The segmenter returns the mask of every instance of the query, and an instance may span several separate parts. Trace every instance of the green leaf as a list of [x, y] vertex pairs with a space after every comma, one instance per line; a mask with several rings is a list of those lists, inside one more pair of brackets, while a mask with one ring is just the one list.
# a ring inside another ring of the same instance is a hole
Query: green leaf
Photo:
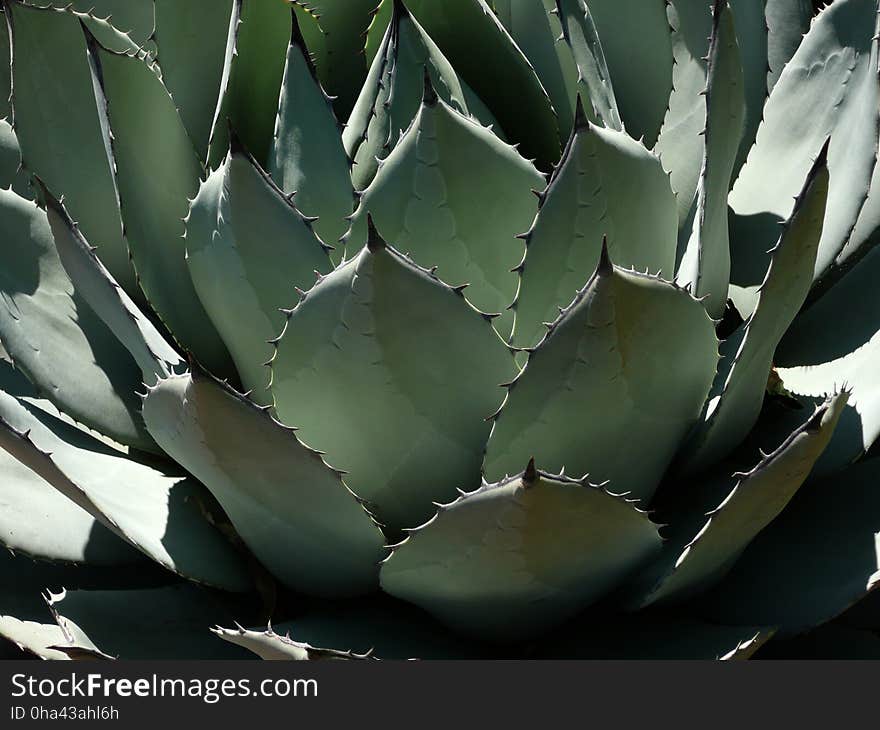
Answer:
[[296, 193], [296, 204], [306, 215], [319, 218], [314, 224], [315, 230], [325, 243], [334, 247], [348, 227], [347, 221], [356, 205], [351, 177], [351, 166], [341, 139], [342, 130], [333, 111], [331, 101], [320, 86], [297, 22], [294, 17], [292, 38], [288, 51], [279, 107], [277, 126], [268, 169], [273, 178], [286, 193]]
[[201, 486], [179, 474], [167, 474], [154, 467], [130, 459], [78, 429], [62, 422], [34, 406], [0, 392], [0, 446], [116, 534], [167, 569], [197, 581], [238, 591], [247, 591], [250, 583], [244, 562], [217, 528], [210, 524], [204, 513], [207, 509], [207, 496]]
[[215, 169], [224, 159], [228, 149], [228, 130], [230, 125], [237, 131], [246, 146], [264, 166], [268, 160], [273, 141], [278, 104], [294, 10], [285, 2], [258, 0], [234, 0], [221, 87], [221, 93], [210, 140], [208, 159], [211, 169]]
[[[814, 13], [814, 3], [809, 0], [765, 0], [765, 13], [768, 37], [768, 60], [769, 72], [767, 80], [768, 89], [772, 91], [786, 65], [794, 55], [804, 36], [809, 30]], [[738, 4], [744, 4], [744, 0], [738, 0]]]
[[434, 0], [408, 0], [406, 4], [413, 15], [437, 44], [463, 79], [494, 113], [501, 127], [513, 141], [521, 143], [524, 155], [537, 158], [540, 169], [547, 169], [558, 160], [560, 151], [558, 125], [549, 97], [528, 60], [483, 0], [447, 0], [439, 3]]
[[699, 482], [672, 498], [673, 502], [659, 517], [669, 522], [670, 528], [664, 536], [663, 552], [658, 560], [639, 576], [632, 589], [634, 596], [633, 607], [641, 608], [656, 603], [679, 602], [709, 588], [721, 580], [752, 540], [782, 512], [804, 482], [831, 439], [847, 401], [845, 393], [829, 399], [773, 452], [762, 456], [760, 462], [750, 470]]
[[232, 150], [225, 163], [205, 181], [193, 202], [187, 221], [187, 263], [197, 292], [232, 355], [245, 388], [252, 392], [254, 400], [262, 404], [270, 403], [268, 362], [275, 351], [270, 343], [280, 332], [286, 320], [281, 308], [289, 306], [297, 299], [296, 288], [307, 289], [314, 281], [316, 271], [325, 273], [332, 268], [328, 255], [307, 220], [242, 147], [237, 137], [233, 136]]
[[190, 200], [197, 192], [202, 168], [171, 98], [157, 75], [157, 69], [141, 60], [113, 53], [91, 43], [91, 54], [95, 64], [96, 78], [104, 94], [112, 132], [117, 182], [122, 204], [122, 212], [133, 262], [143, 289], [157, 313], [181, 345], [215, 372], [226, 373], [232, 371], [229, 356], [194, 290], [184, 258], [184, 222]]
[[851, 391], [850, 404], [858, 415], [860, 423], [859, 433], [854, 434], [848, 445], [852, 461], [867, 452], [880, 436], [880, 379], [876, 376], [880, 368], [880, 331], [864, 345], [846, 356], [820, 364], [789, 368], [781, 368], [777, 371], [785, 388], [796, 395], [819, 397], [844, 389]]
[[128, 36], [128, 42], [140, 47], [148, 46], [155, 30], [154, 0], [26, 0], [26, 4], [37, 7], [62, 9], [108, 22], [117, 33]]
[[206, 157], [223, 74], [233, 0], [155, 0], [156, 31], [154, 35], [164, 83], [176, 105], [182, 121], [201, 160]]
[[727, 303], [730, 272], [730, 248], [728, 224], [728, 193], [742, 133], [745, 114], [744, 79], [731, 10], [726, 1], [722, 0], [714, 4], [713, 26], [706, 73], [704, 150], [696, 197], [696, 211], [692, 230], [677, 275], [678, 284], [690, 286], [692, 293], [699, 298], [705, 297], [706, 309], [713, 318], [720, 319]]
[[598, 31], [623, 123], [628, 133], [636, 139], [643, 137], [647, 147], [653, 148], [664, 119], [673, 86], [673, 49], [667, 11], [667, 0], [588, 0], [589, 9]]
[[367, 68], [363, 53], [365, 37], [380, 0], [351, 0], [341, 3], [336, 0], [295, 0], [296, 4], [302, 7], [316, 19], [321, 32], [322, 47], [318, 53], [317, 73], [323, 85], [335, 98], [335, 104], [341, 116], [351, 110], [366, 78]]
[[738, 332], [724, 343], [724, 359], [700, 423], [682, 452], [679, 466], [686, 472], [696, 471], [719, 460], [740, 442], [753, 427], [760, 412], [776, 347], [806, 299], [811, 283], [813, 266], [823, 230], [822, 223], [829, 192], [829, 174], [825, 146], [816, 159], [778, 243], [771, 253], [771, 263], [760, 289], [757, 306], [753, 314]]
[[410, 533], [381, 566], [381, 587], [391, 595], [417, 604], [454, 628], [479, 636], [501, 639], [521, 639], [552, 626], [603, 597], [659, 550], [661, 541], [655, 524], [628, 501], [597, 486], [537, 471], [532, 460], [525, 471], [513, 479], [482, 487], [440, 507], [434, 518]]
[[129, 257], [128, 245], [125, 239], [109, 154], [109, 137], [96, 104], [86, 43], [77, 18], [67, 13], [32, 8], [16, 2], [7, 5], [14, 51], [13, 86], [14, 127], [20, 143], [25, 167], [40, 176], [48, 186], [62, 195], [86, 237], [96, 246], [103, 262], [130, 296], [143, 300]]
[[670, 176], [672, 188], [676, 192], [680, 227], [687, 229], [687, 223], [692, 210], [700, 178], [705, 146], [703, 135], [706, 125], [707, 101], [704, 97], [707, 84], [707, 62], [710, 40], [713, 29], [711, 0], [670, 0], [666, 12], [668, 19], [666, 33], [671, 27], [671, 39], [674, 62], [672, 70], [672, 89], [668, 99], [668, 106], [655, 148]]
[[209, 630], [213, 624], [230, 622], [229, 613], [210, 593], [190, 584], [182, 583], [159, 588], [130, 590], [86, 590], [68, 591], [52, 596], [52, 610], [60, 627], [76, 636], [85, 637], [107, 657], [129, 660], [169, 660], [243, 659], [247, 656], [240, 650], [215, 639]]
[[495, 118], [470, 105], [473, 95], [462, 82], [445, 56], [400, 2], [394, 4], [394, 11], [379, 52], [370, 69], [369, 75], [343, 132], [343, 144], [353, 162], [352, 179], [356, 190], [364, 190], [375, 177], [381, 162], [398, 143], [400, 137], [411, 125], [419, 110], [423, 95], [426, 73], [442, 98], [463, 114], [475, 116], [485, 125], [491, 125]]
[[47, 399], [76, 420], [124, 444], [147, 450], [156, 448], [142, 424], [136, 392], [143, 378], [135, 362], [86, 302], [66, 273], [58, 256], [46, 214], [34, 203], [6, 190], [0, 190], [0, 225], [4, 233], [4, 265], [0, 272], [0, 339], [16, 365]]
[[[28, 185], [27, 176], [22, 167], [21, 152], [17, 137], [11, 125], [4, 118], [0, 123], [0, 188], [10, 189], [22, 197], [31, 197], [31, 192]], [[0, 37], [4, 36], [0, 31]]]
[[778, 235], [777, 223], [788, 218], [793, 210], [793, 201], [815, 157], [830, 135], [832, 139], [828, 154], [830, 181], [828, 204], [813, 279], [822, 278], [853, 250], [852, 243], [845, 248], [868, 194], [877, 155], [880, 126], [880, 80], [878, 74], [877, 4], [875, 0], [837, 0], [820, 13], [789, 64], [785, 67], [764, 109], [764, 119], [754, 146], [730, 196], [730, 203], [736, 215], [733, 254], [733, 280], [742, 286], [759, 282], [767, 268], [766, 252]]
[[7, 119], [11, 119], [11, 106], [10, 102], [11, 92], [11, 57], [9, 37], [8, 33], [3, 33], [3, 27], [6, 26], [6, 17], [4, 8], [0, 6], [0, 117]]
[[646, 502], [651, 497], [681, 441], [699, 416], [716, 370], [719, 349], [713, 326], [703, 307], [686, 292], [661, 279], [613, 267], [605, 248], [595, 274], [549, 329], [542, 341], [530, 354], [525, 368], [509, 387], [507, 398], [495, 418], [483, 465], [488, 480], [497, 480], [517, 469], [516, 465], [532, 456], [552, 470], [579, 476], [589, 474], [593, 481], [610, 480], [611, 489]]
[[387, 247], [373, 230], [367, 248], [334, 272], [320, 280], [291, 313], [272, 365], [272, 390], [280, 420], [298, 428], [304, 442], [327, 453], [330, 463], [347, 471], [346, 483], [361, 497], [367, 500], [382, 522], [396, 529], [416, 525], [432, 514], [431, 500], [451, 499], [457, 488], [472, 488], [480, 484], [480, 461], [490, 424], [485, 420], [500, 403], [502, 392], [498, 385], [516, 374], [513, 357], [485, 317], [468, 305], [459, 292]]
[[564, 73], [568, 66], [567, 49], [574, 64], [575, 82], [573, 91], [569, 91], [569, 103], [567, 107], [560, 105], [555, 106], [560, 120], [560, 130], [563, 135], [567, 132], [566, 125], [568, 117], [563, 115], [574, 106], [573, 96], [578, 93], [590, 100], [589, 108], [591, 121], [614, 130], [622, 131], [623, 127], [606, 60], [596, 27], [585, 0], [545, 0], [545, 4], [553, 5], [556, 12], [551, 17], [551, 26], [555, 26], [553, 18], [558, 17], [561, 22], [561, 32], [553, 35], [559, 36], [556, 42], [560, 63]]
[[368, 69], [372, 67], [374, 60], [382, 45], [383, 39], [392, 18], [393, 12], [393, 7], [395, 0], [381, 0], [376, 7], [365, 37], [365, 46], [364, 50]]
[[[456, 286], [468, 284], [466, 296], [476, 308], [489, 313], [503, 312], [515, 299], [518, 276], [515, 270], [526, 251], [524, 243], [515, 237], [530, 227], [538, 206], [531, 190], [545, 187], [544, 178], [531, 163], [520, 156], [516, 149], [498, 139], [490, 130], [465, 117], [431, 93], [430, 87], [422, 106], [403, 138], [383, 163], [375, 179], [363, 195], [349, 231], [345, 237], [346, 257], [355, 256], [367, 237], [367, 214], [371, 215], [384, 236], [423, 267], [437, 267], [437, 276]], [[511, 331], [508, 318], [499, 323], [499, 331]]]
[[310, 593], [333, 596], [350, 596], [370, 591], [377, 584], [378, 562], [384, 554], [382, 534], [337, 472], [328, 466], [318, 453], [303, 445], [294, 433], [274, 420], [268, 413], [212, 379], [197, 373], [167, 378], [151, 389], [144, 403], [144, 417], [155, 439], [173, 458], [208, 487], [226, 511], [238, 533], [264, 565], [288, 586]]
[[558, 308], [567, 306], [595, 269], [599, 259], [603, 237], [607, 237], [609, 251], [620, 265], [659, 273], [669, 278], [673, 275], [678, 222], [669, 181], [657, 158], [625, 133], [596, 127], [587, 120], [578, 100], [578, 117], [573, 134], [541, 200], [538, 215], [526, 238], [526, 255], [520, 267], [520, 283], [515, 305], [516, 321], [511, 342], [517, 347], [534, 347], [546, 331], [545, 322], [552, 322], [558, 315]]
[[318, 648], [292, 639], [289, 634], [279, 636], [270, 626], [264, 631], [247, 630], [240, 626], [235, 629], [225, 629], [218, 626], [211, 631], [228, 643], [243, 647], [264, 660], [299, 661], [334, 660], [358, 660], [371, 658], [369, 654], [358, 655], [350, 651]]
[[880, 492], [876, 489], [880, 475], [880, 460], [870, 459], [820, 481], [808, 483], [769, 528], [764, 530], [746, 550], [726, 579], [700, 603], [700, 610], [713, 619], [739, 623], [758, 622], [778, 626], [781, 637], [799, 633], [833, 619], [876, 587], [880, 572], [877, 555], [880, 550]]

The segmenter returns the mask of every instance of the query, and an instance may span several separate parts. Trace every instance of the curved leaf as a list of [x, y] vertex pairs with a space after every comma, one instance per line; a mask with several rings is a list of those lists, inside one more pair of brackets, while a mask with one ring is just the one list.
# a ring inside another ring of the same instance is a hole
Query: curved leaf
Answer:
[[[502, 313], [514, 300], [518, 276], [514, 270], [521, 261], [526, 246], [515, 237], [529, 228], [538, 206], [531, 190], [546, 185], [543, 176], [513, 148], [495, 137], [491, 131], [463, 116], [429, 92], [414, 121], [363, 195], [345, 241], [347, 257], [354, 256], [366, 240], [367, 214], [371, 215], [386, 238], [424, 267], [436, 267], [439, 278], [454, 285], [468, 284], [466, 297], [481, 312]], [[498, 328], [510, 332], [510, 324], [506, 319]]]
[[340, 474], [328, 466], [317, 453], [304, 446], [295, 435], [254, 404], [201, 374], [168, 377], [149, 391], [144, 403], [144, 417], [156, 441], [177, 461], [209, 488], [226, 511], [239, 534], [262, 563], [288, 586], [311, 593], [334, 596], [350, 596], [370, 591], [377, 584], [378, 562], [384, 554], [382, 534], [342, 480]]
[[334, 246], [347, 229], [347, 221], [354, 209], [355, 199], [352, 185], [350, 163], [341, 139], [341, 128], [333, 111], [331, 101], [320, 86], [297, 22], [294, 17], [292, 38], [288, 50], [275, 135], [267, 171], [285, 192], [296, 193], [296, 206], [307, 215], [317, 217], [313, 227], [325, 243]]
[[297, 288], [307, 289], [314, 281], [316, 271], [325, 273], [333, 268], [326, 252], [307, 221], [233, 136], [232, 150], [225, 163], [208, 178], [193, 201], [187, 221], [187, 263], [197, 292], [232, 355], [245, 388], [253, 393], [254, 400], [262, 404], [270, 403], [268, 362], [274, 351], [271, 343], [286, 322], [282, 309], [297, 300]]
[[154, 0], [26, 0], [26, 4], [38, 7], [62, 9], [85, 15], [108, 22], [116, 32], [126, 36], [129, 42], [139, 47], [147, 46], [152, 38], [155, 30]]
[[547, 331], [544, 322], [552, 322], [558, 315], [559, 308], [568, 305], [595, 269], [599, 259], [603, 236], [613, 257], [621, 266], [653, 271], [670, 278], [674, 271], [677, 228], [673, 194], [668, 179], [656, 157], [625, 133], [599, 128], [588, 122], [578, 101], [578, 117], [574, 132], [541, 200], [537, 217], [526, 237], [526, 256], [519, 268], [520, 284], [514, 307], [516, 320], [511, 343], [520, 348], [534, 347]]
[[92, 43], [91, 49], [97, 80], [106, 97], [108, 114], [113, 134], [113, 151], [116, 163], [116, 177], [122, 203], [122, 212], [133, 262], [143, 289], [153, 307], [179, 343], [215, 372], [225, 373], [231, 370], [228, 353], [196, 294], [184, 260], [183, 223], [189, 201], [197, 193], [201, 167], [172, 100], [157, 74], [157, 69], [144, 61], [110, 52]]
[[498, 385], [516, 373], [512, 355], [484, 317], [470, 307], [459, 293], [386, 246], [373, 230], [368, 246], [356, 257], [319, 282], [292, 311], [272, 365], [272, 390], [280, 420], [300, 428], [299, 435], [311, 446], [327, 452], [330, 462], [348, 472], [346, 481], [359, 496], [367, 500], [382, 522], [396, 529], [418, 524], [432, 513], [431, 500], [450, 499], [458, 489], [479, 485], [481, 452], [490, 428], [485, 419], [502, 399]]
[[497, 484], [484, 486], [441, 507], [433, 519], [410, 534], [382, 564], [381, 581], [384, 591], [420, 606], [454, 628], [481, 636], [502, 639], [520, 639], [557, 623], [599, 599], [659, 550], [661, 541], [655, 525], [629, 502], [594, 485], [536, 471], [533, 460], [521, 475]]
[[786, 64], [792, 59], [804, 36], [808, 32], [814, 13], [814, 3], [809, 0], [765, 0], [765, 13], [768, 37], [768, 60], [769, 72], [767, 82], [768, 89], [772, 91], [778, 80]]
[[281, 636], [272, 630], [271, 626], [264, 631], [247, 630], [239, 626], [235, 629], [213, 628], [212, 632], [228, 643], [243, 647], [264, 660], [299, 661], [336, 660], [354, 660], [370, 658], [369, 654], [358, 655], [350, 651], [317, 648], [291, 639], [289, 634]]
[[[31, 192], [28, 186], [27, 176], [22, 166], [21, 152], [17, 137], [11, 125], [4, 118], [0, 123], [0, 188], [10, 189], [22, 197], [31, 197]], [[2, 29], [0, 29], [0, 37], [2, 37]]]
[[533, 456], [551, 469], [577, 476], [589, 474], [594, 481], [610, 480], [614, 492], [631, 494], [644, 502], [651, 497], [681, 441], [698, 417], [714, 376], [718, 357], [718, 345], [712, 322], [701, 305], [686, 292], [663, 280], [613, 267], [604, 248], [595, 274], [549, 329], [542, 341], [530, 354], [525, 368], [509, 388], [507, 398], [495, 418], [483, 465], [488, 479], [496, 480], [515, 470], [518, 462]]

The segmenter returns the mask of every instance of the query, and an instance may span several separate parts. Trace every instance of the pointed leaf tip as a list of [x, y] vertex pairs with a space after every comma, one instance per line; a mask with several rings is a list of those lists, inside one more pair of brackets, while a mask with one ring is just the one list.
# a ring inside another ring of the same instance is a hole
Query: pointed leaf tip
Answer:
[[607, 235], [603, 235], [602, 248], [596, 270], [596, 274], [600, 276], [607, 276], [613, 273], [613, 266], [608, 249]]
[[367, 247], [369, 251], [374, 252], [385, 248], [386, 244], [384, 240], [379, 233], [375, 225], [372, 215], [368, 213], [367, 218], [368, 235], [367, 240]]
[[531, 457], [522, 475], [522, 482], [527, 485], [534, 484], [538, 478], [534, 457]]
[[576, 133], [585, 130], [589, 127], [589, 120], [585, 111], [582, 95], [578, 94], [577, 96], [573, 132]]

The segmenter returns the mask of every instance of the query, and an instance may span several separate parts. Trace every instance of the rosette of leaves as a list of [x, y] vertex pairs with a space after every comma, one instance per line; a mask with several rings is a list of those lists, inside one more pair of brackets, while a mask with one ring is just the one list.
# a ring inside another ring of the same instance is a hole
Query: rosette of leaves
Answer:
[[870, 594], [877, 582], [880, 301], [877, 289], [879, 99], [877, 0], [837, 0], [816, 14], [805, 0], [382, 0], [88, 0], [4, 0], [0, 177], [0, 473], [0, 634], [18, 649], [45, 658], [318, 658], [863, 656], [877, 653]]

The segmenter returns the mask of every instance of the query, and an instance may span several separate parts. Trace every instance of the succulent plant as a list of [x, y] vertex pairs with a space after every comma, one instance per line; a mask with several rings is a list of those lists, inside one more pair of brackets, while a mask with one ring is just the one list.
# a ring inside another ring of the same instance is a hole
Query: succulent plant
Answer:
[[879, 580], [880, 299], [876, 286], [880, 232], [880, 62], [877, 0], [837, 0], [818, 11], [805, 0], [381, 0], [4, 0], [0, 111], [0, 528], [0, 636], [42, 658], [336, 658], [877, 656], [879, 618], [871, 593]]

